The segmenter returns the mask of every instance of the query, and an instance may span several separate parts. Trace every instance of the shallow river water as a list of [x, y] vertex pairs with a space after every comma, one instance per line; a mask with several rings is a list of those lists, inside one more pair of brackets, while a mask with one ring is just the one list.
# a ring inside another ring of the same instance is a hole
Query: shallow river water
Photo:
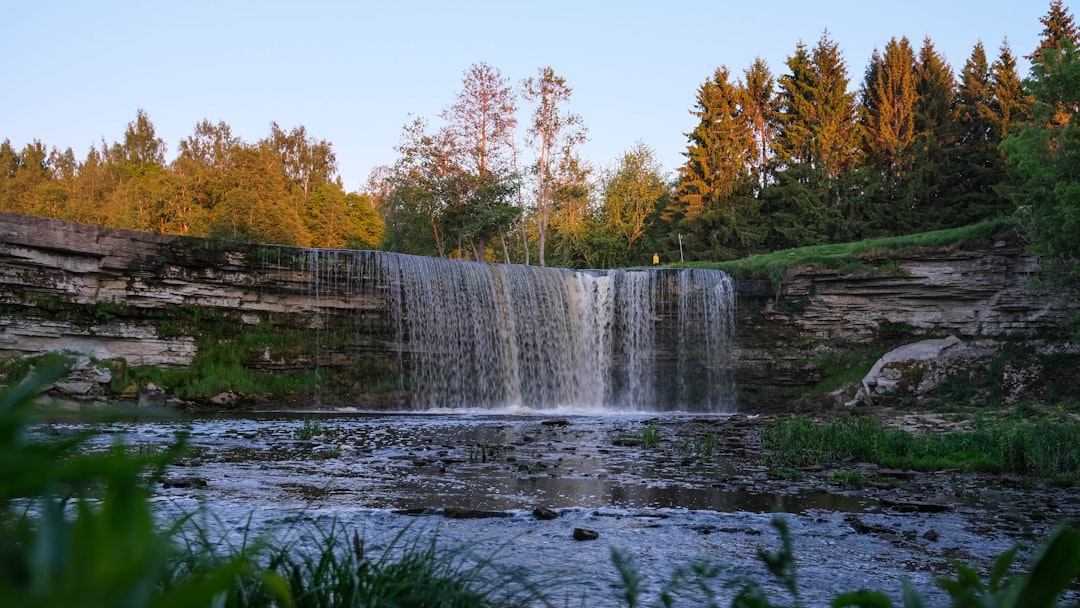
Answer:
[[[898, 602], [904, 580], [923, 592], [930, 606], [947, 603], [933, 578], [953, 572], [952, 558], [987, 571], [996, 555], [1018, 543], [1029, 548], [1061, 518], [1078, 518], [1080, 502], [1075, 496], [1010, 488], [999, 481], [942, 474], [867, 490], [836, 486], [824, 472], [811, 471], [796, 481], [775, 480], [755, 458], [754, 421], [742, 416], [569, 415], [565, 416], [478, 413], [368, 414], [356, 412], [309, 412], [136, 421], [109, 424], [99, 441], [165, 445], [186, 433], [191, 453], [172, 467], [153, 498], [164, 518], [199, 510], [225, 542], [238, 542], [250, 534], [290, 535], [305, 527], [338, 525], [359, 532], [370, 552], [393, 546], [395, 537], [436, 542], [492, 561], [493, 567], [523, 573], [541, 581], [554, 605], [619, 606], [611, 550], [627, 551], [642, 573], [651, 604], [677, 569], [704, 558], [722, 566], [723, 574], [714, 587], [725, 606], [734, 592], [722, 583], [744, 574], [764, 583], [770, 580], [756, 554], [779, 544], [772, 517], [781, 509], [792, 531], [803, 603], [826, 606], [839, 593], [864, 588], [883, 590]], [[574, 540], [576, 527], [598, 532], [597, 540]], [[444, 516], [458, 506], [483, 517], [455, 518]], [[553, 510], [559, 516], [548, 521], [533, 516], [537, 506]], [[679, 603], [698, 606], [704, 598], [684, 593]], [[785, 597], [777, 586], [769, 585], [777, 600]], [[931, 512], [911, 505], [941, 505]], [[649, 433], [657, 445], [640, 444]]]

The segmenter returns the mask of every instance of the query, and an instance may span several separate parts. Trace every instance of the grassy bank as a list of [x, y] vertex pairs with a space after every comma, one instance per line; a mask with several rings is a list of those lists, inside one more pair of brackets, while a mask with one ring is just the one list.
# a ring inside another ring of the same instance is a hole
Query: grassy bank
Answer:
[[989, 244], [997, 235], [1016, 226], [1015, 218], [1003, 218], [958, 228], [894, 237], [880, 238], [848, 243], [811, 246], [778, 251], [725, 262], [705, 262], [685, 263], [685, 267], [713, 268], [723, 270], [738, 278], [766, 278], [775, 280], [789, 267], [807, 264], [814, 264], [829, 268], [839, 268], [851, 271], [881, 269], [888, 271], [895, 264], [894, 260], [902, 254], [923, 249], [935, 249]]
[[888, 467], [921, 470], [957, 469], [968, 472], [982, 472], [1038, 477], [1058, 483], [1073, 485], [1080, 484], [1080, 422], [1066, 416], [1034, 420], [980, 420], [971, 431], [915, 434], [901, 429], [886, 428], [874, 417], [845, 415], [834, 422], [818, 422], [805, 417], [781, 418], [763, 428], [761, 435], [766, 460], [774, 467], [791, 467], [837, 463], [847, 459], [875, 463]]

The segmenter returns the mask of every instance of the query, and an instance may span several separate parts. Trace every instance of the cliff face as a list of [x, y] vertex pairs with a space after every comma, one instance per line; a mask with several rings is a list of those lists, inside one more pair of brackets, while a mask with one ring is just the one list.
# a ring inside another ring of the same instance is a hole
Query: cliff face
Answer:
[[[99, 359], [124, 360], [128, 366], [199, 366], [199, 357], [228, 341], [231, 363], [275, 373], [331, 369], [346, 372], [337, 378], [340, 387], [382, 403], [396, 401], [394, 371], [409, 351], [393, 326], [376, 268], [359, 257], [347, 271], [330, 276], [308, 249], [228, 243], [112, 229], [0, 212], [0, 358], [64, 349], [75, 350]], [[740, 283], [736, 337], [736, 377], [742, 409], [781, 407], [798, 390], [819, 383], [839, 365], [871, 362], [891, 345], [920, 337], [1012, 338], [1059, 335], [1063, 319], [1077, 309], [1064, 293], [1033, 288], [1036, 262], [1015, 243], [1005, 238], [983, 249], [921, 252], [875, 269], [847, 273], [813, 267], [791, 267], [777, 286], [763, 281]], [[370, 288], [355, 290], [358, 281]]]
[[[868, 267], [850, 272], [812, 266], [799, 266], [788, 269], [779, 285], [771, 285], [772, 295], [760, 287], [739, 302], [739, 384], [748, 404], [760, 396], [760, 406], [781, 406], [786, 399], [848, 367], [859, 366], [865, 369], [894, 346], [921, 339], [954, 336], [971, 341], [1006, 341], [1018, 343], [1035, 340], [1064, 341], [1063, 326], [1067, 318], [1077, 312], [1078, 307], [1066, 292], [1049, 286], [1038, 287], [1037, 260], [1026, 252], [1012, 234], [1003, 236], [979, 249], [941, 249], [904, 254], [874, 267], [874, 260], [868, 260]], [[838, 402], [851, 396], [839, 394]]]

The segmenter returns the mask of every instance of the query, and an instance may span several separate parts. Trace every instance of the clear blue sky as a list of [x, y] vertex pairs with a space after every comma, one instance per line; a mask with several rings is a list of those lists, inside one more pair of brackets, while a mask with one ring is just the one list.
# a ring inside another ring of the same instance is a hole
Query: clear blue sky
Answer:
[[[582, 155], [599, 168], [610, 165], [639, 140], [652, 147], [667, 172], [682, 164], [696, 90], [722, 63], [738, 76], [759, 55], [778, 76], [800, 40], [812, 46], [826, 29], [844, 54], [853, 87], [858, 87], [871, 54], [893, 37], [907, 36], [917, 49], [928, 35], [958, 73], [980, 39], [992, 61], [1006, 36], [1017, 58], [1030, 53], [1037, 43], [1050, 0], [907, 0], [899, 3], [858, 0], [787, 0], [736, 2], [608, 2], [551, 0], [536, 2], [385, 0], [377, 2], [273, 2], [56, 1], [10, 3], [4, 10], [4, 59], [0, 64], [0, 140], [9, 139], [16, 149], [37, 138], [50, 148], [72, 148], [80, 160], [94, 143], [118, 141], [140, 107], [148, 113], [172, 160], [179, 142], [203, 119], [226, 122], [240, 138], [251, 143], [267, 135], [272, 120], [287, 130], [302, 124], [311, 136], [332, 142], [347, 191], [360, 189], [375, 166], [393, 163], [402, 128], [414, 114], [438, 124], [438, 115], [461, 88], [463, 70], [480, 61], [496, 67], [515, 84], [549, 65], [574, 89], [570, 109], [582, 116], [590, 131]], [[1027, 76], [1028, 63], [1021, 59], [1021, 76]], [[1065, 3], [1075, 18], [1075, 0]]]

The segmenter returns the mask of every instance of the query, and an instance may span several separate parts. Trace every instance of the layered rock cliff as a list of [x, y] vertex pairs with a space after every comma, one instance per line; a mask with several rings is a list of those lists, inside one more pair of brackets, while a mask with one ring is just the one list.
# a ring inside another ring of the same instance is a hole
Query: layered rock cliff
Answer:
[[[393, 326], [376, 267], [355, 256], [346, 270], [322, 268], [310, 250], [232, 243], [119, 230], [0, 212], [0, 358], [66, 349], [129, 366], [195, 367], [206, 364], [207, 352], [216, 352], [216, 363], [284, 375], [334, 370], [333, 387], [314, 379], [322, 395], [340, 394], [370, 405], [399, 402], [397, 371], [408, 359], [408, 346]], [[874, 260], [851, 272], [803, 265], [788, 269], [779, 282], [747, 281], [740, 282], [735, 366], [741, 409], [754, 410], [783, 407], [842, 368], [869, 367], [877, 357], [901, 342], [928, 337], [1009, 340], [1062, 337], [1063, 322], [1077, 307], [1064, 292], [1036, 288], [1036, 262], [1013, 237], [1006, 235], [979, 248], [920, 251]], [[376, 288], [357, 291], [356, 282], [370, 282]]]
[[[795, 266], [786, 270], [778, 283], [759, 284], [753, 295], [740, 299], [739, 332], [739, 380], [745, 403], [787, 407], [811, 386], [825, 384], [831, 375], [867, 371], [876, 359], [896, 346], [921, 339], [954, 336], [969, 342], [983, 343], [995, 353], [1006, 343], [1014, 350], [1027, 348], [1036, 359], [1046, 343], [1067, 343], [1066, 322], [1080, 310], [1072, 294], [1041, 281], [1036, 258], [1027, 253], [1011, 229], [987, 241], [975, 245], [920, 249], [865, 257], [857, 269], [847, 271], [810, 265]], [[844, 385], [832, 400], [806, 399], [811, 407], [850, 400], [855, 387]], [[1069, 345], [1055, 351], [1073, 351]]]

